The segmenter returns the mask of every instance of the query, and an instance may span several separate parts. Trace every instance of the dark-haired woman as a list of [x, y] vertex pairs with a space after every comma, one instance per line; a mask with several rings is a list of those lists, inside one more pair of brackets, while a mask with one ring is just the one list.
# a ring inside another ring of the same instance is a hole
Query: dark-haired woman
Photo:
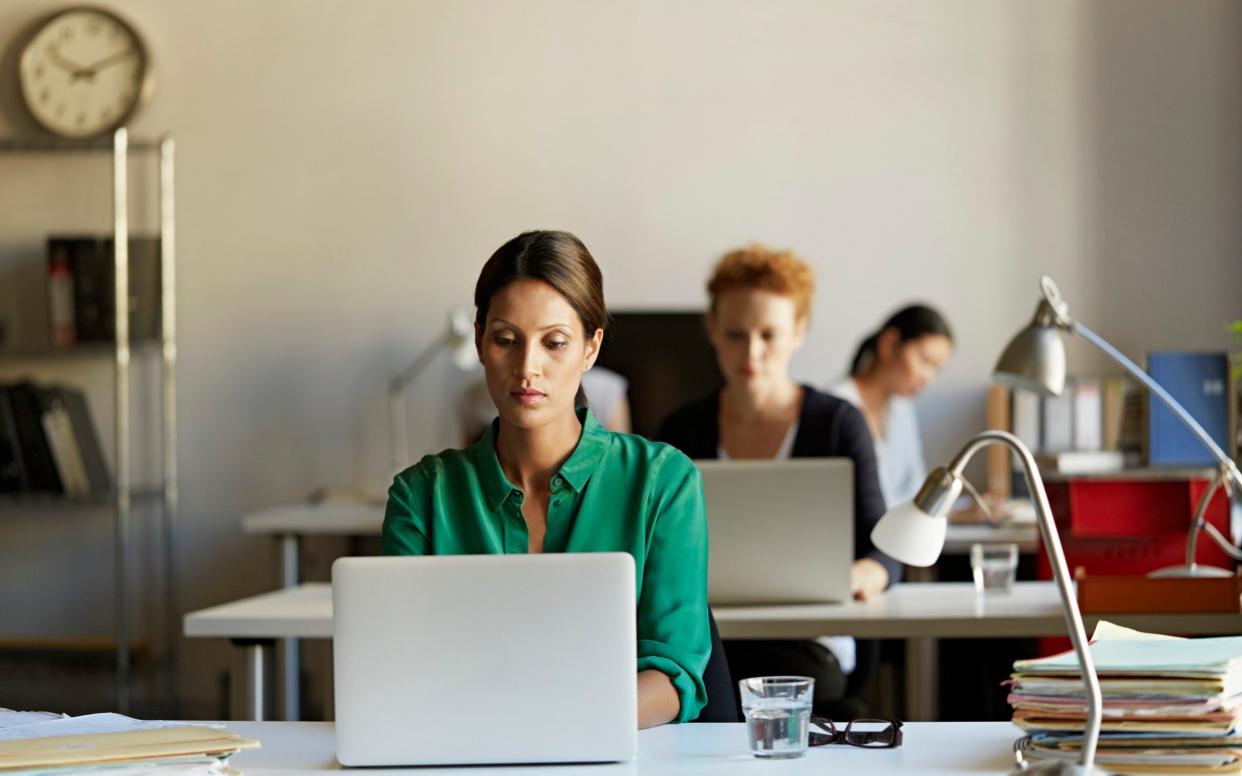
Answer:
[[524, 233], [500, 247], [484, 266], [475, 288], [476, 345], [489, 393], [499, 415], [479, 441], [468, 448], [429, 456], [397, 475], [390, 489], [382, 537], [384, 553], [408, 555], [623, 551], [635, 557], [637, 582], [638, 726], [696, 719], [707, 700], [702, 676], [711, 650], [706, 591], [706, 519], [700, 477], [690, 460], [670, 446], [606, 430], [588, 409], [576, 406], [582, 378], [598, 357], [607, 318], [600, 271], [584, 245], [570, 233], [541, 231]]
[[830, 392], [849, 401], [861, 410], [874, 441], [881, 490], [888, 507], [910, 500], [916, 495], [927, 474], [916, 414], [912, 399], [928, 386], [953, 352], [952, 334], [945, 320], [935, 309], [922, 305], [910, 305], [896, 312], [873, 334], [861, 343], [851, 364], [850, 376], [830, 388]]

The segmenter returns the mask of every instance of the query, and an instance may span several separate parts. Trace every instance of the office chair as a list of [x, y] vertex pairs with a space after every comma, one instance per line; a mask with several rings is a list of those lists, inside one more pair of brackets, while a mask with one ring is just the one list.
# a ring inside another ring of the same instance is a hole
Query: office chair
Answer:
[[711, 649], [708, 662], [703, 675], [703, 679], [707, 695], [707, 703], [695, 721], [708, 723], [725, 722], [740, 722], [740, 703], [714, 617], [709, 610], [709, 621], [711, 640]]

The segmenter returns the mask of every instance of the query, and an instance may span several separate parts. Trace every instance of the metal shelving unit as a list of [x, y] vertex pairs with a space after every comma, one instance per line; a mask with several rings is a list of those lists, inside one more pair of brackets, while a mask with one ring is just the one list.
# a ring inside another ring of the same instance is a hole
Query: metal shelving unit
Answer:
[[[111, 508], [114, 516], [114, 625], [116, 641], [117, 709], [123, 713], [130, 709], [130, 630], [127, 557], [133, 504], [145, 497], [157, 497], [161, 507], [164, 630], [161, 681], [165, 705], [173, 704], [176, 645], [179, 634], [176, 605], [175, 538], [178, 504], [176, 388], [175, 203], [175, 142], [170, 135], [154, 141], [130, 140], [127, 129], [119, 128], [108, 138], [80, 141], [45, 139], [0, 139], [0, 154], [60, 153], [110, 153], [112, 157], [112, 183], [114, 266], [115, 344], [68, 349], [38, 354], [16, 353], [12, 356], [23, 358], [111, 356], [114, 366], [115, 473], [112, 497], [103, 503], [50, 497], [8, 498], [0, 501], [0, 511]], [[128, 162], [131, 154], [155, 155], [159, 164], [159, 205], [161, 265], [161, 333], [160, 338], [162, 483], [155, 494], [132, 489], [130, 438], [130, 369], [132, 352], [129, 331], [129, 261]]]

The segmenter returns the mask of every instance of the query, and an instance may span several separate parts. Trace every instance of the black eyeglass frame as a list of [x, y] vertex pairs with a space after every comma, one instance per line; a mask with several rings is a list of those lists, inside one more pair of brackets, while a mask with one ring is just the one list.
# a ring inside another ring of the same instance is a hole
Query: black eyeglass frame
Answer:
[[[819, 728], [825, 733], [810, 731], [808, 737], [808, 747], [843, 744], [866, 749], [890, 749], [902, 746], [902, 721], [889, 718], [860, 718], [848, 722], [843, 730], [839, 730], [832, 719], [824, 717], [812, 716], [809, 723]], [[856, 723], [884, 723], [888, 727], [877, 731], [864, 731], [854, 732], [851, 727]]]

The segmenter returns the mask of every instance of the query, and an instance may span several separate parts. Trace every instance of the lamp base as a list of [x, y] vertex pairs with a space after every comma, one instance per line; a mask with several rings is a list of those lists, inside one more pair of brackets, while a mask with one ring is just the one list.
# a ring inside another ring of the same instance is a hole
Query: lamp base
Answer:
[[1233, 577], [1234, 573], [1217, 567], [1200, 564], [1183, 565], [1166, 567], [1149, 573], [1147, 576], [1151, 578], [1216, 578]]
[[1093, 766], [1087, 769], [1081, 763], [1059, 760], [1047, 760], [1034, 763], [1030, 763], [1025, 767], [1020, 767], [1010, 772], [1010, 776], [1113, 776], [1112, 772]]

